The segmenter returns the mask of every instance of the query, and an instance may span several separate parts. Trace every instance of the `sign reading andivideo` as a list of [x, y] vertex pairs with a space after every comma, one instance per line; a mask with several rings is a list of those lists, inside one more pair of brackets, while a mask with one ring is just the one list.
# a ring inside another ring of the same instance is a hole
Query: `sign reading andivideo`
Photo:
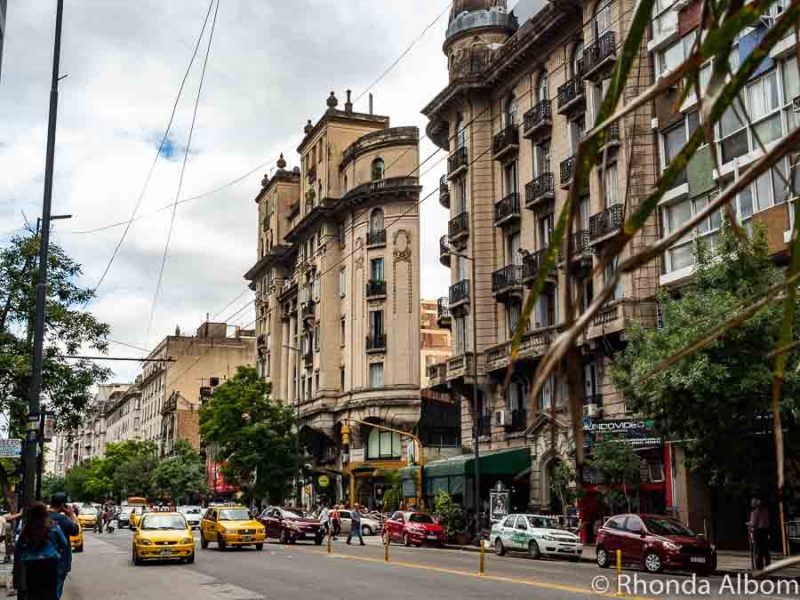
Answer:
[[659, 447], [663, 441], [655, 435], [653, 431], [653, 419], [624, 418], [620, 419], [595, 419], [587, 417], [583, 419], [584, 445], [590, 447], [598, 443], [609, 441], [615, 441], [626, 442], [637, 448]]

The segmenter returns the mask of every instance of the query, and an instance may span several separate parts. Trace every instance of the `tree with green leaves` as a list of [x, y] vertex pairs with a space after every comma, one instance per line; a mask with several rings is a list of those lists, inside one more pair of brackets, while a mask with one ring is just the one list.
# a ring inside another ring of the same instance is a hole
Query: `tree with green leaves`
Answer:
[[[56, 244], [51, 244], [49, 254], [44, 356], [43, 360], [42, 409], [54, 412], [59, 431], [73, 430], [79, 425], [85, 410], [92, 398], [91, 386], [108, 378], [110, 371], [91, 361], [66, 358], [83, 350], [106, 351], [109, 326], [99, 321], [83, 307], [94, 297], [93, 291], [79, 287], [76, 282], [82, 268]], [[10, 415], [10, 435], [21, 437], [24, 431], [32, 365], [32, 327], [38, 271], [39, 236], [32, 233], [13, 237], [5, 248], [0, 249], [0, 410]], [[0, 485], [10, 502], [13, 495], [10, 488], [9, 472], [0, 463]]]
[[191, 443], [185, 440], [178, 440], [175, 444], [172, 454], [161, 461], [153, 473], [153, 482], [156, 492], [167, 496], [177, 503], [192, 503], [197, 496], [207, 491], [207, 480], [203, 461], [199, 453], [192, 447]]
[[[664, 326], [655, 329], [631, 328], [628, 346], [617, 359], [613, 374], [614, 381], [624, 392], [630, 409], [653, 419], [657, 428], [666, 439], [682, 440], [689, 466], [713, 484], [744, 494], [771, 489], [775, 474], [771, 432], [772, 422], [770, 405], [773, 380], [774, 350], [780, 341], [782, 307], [775, 303], [767, 303], [735, 327], [727, 329], [710, 343], [689, 352], [698, 331], [712, 331], [720, 327], [751, 298], [763, 296], [783, 278], [782, 270], [769, 259], [765, 233], [759, 226], [751, 237], [737, 235], [725, 226], [714, 257], [703, 244], [696, 249], [697, 266], [687, 287], [675, 296], [663, 292], [659, 299]], [[781, 406], [784, 428], [797, 432], [793, 416], [799, 407], [800, 377], [794, 368], [784, 378]], [[800, 354], [795, 347], [787, 351], [790, 363], [797, 364]], [[788, 453], [789, 465], [797, 473], [797, 453]], [[669, 368], [662, 368], [677, 355], [682, 356]]]
[[222, 473], [255, 500], [265, 498], [272, 503], [279, 503], [287, 497], [293, 477], [297, 475], [297, 419], [292, 409], [270, 398], [270, 385], [259, 377], [255, 367], [239, 367], [234, 376], [215, 389], [213, 395], [202, 407], [200, 413], [200, 427], [203, 438], [216, 449], [214, 458], [223, 465]]
[[41, 487], [42, 491], [42, 499], [47, 502], [55, 492], [62, 492], [66, 490], [66, 481], [64, 477], [51, 474], [44, 474]]
[[558, 461], [553, 470], [550, 486], [551, 493], [557, 497], [561, 507], [562, 513], [566, 518], [569, 507], [576, 501], [576, 491], [575, 474], [573, 469], [568, 462]]
[[588, 463], [598, 478], [598, 482], [604, 502], [612, 514], [623, 511], [634, 512], [638, 511], [638, 488], [641, 477], [641, 459], [630, 444], [623, 441], [605, 441], [594, 445]]

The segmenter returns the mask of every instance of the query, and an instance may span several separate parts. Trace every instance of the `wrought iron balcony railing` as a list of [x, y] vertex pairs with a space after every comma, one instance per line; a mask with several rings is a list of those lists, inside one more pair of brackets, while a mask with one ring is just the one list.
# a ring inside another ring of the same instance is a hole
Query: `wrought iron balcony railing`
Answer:
[[603, 66], [612, 64], [616, 54], [615, 32], [611, 31], [607, 31], [600, 36], [597, 40], [585, 48], [583, 54], [584, 77], [591, 79], [594, 75], [600, 71]]
[[464, 279], [450, 286], [449, 291], [449, 302], [448, 306], [451, 308], [457, 305], [465, 302], [469, 302], [469, 279]]
[[385, 351], [387, 346], [387, 337], [385, 333], [373, 333], [367, 336], [366, 343], [366, 350], [369, 352], [376, 352]]
[[386, 280], [369, 280], [366, 285], [366, 297], [369, 298], [386, 297]]
[[448, 228], [449, 240], [451, 242], [456, 239], [469, 234], [469, 213], [466, 211], [461, 213], [449, 221]]
[[442, 297], [437, 300], [437, 322], [440, 327], [448, 327], [450, 324], [450, 319], [451, 317], [449, 309], [449, 302], [447, 297]]
[[519, 143], [519, 134], [517, 124], [511, 124], [506, 126], [498, 133], [494, 136], [493, 141], [492, 150], [494, 158], [499, 158], [503, 156], [508, 152], [518, 147]]
[[440, 253], [439, 257], [440, 263], [444, 266], [449, 267], [451, 263], [451, 256], [449, 242], [448, 237], [449, 236], [445, 235], [440, 237], [439, 245]]
[[504, 267], [492, 273], [492, 292], [496, 295], [509, 291], [515, 288], [521, 287], [523, 275], [523, 265], [515, 265], [511, 264]]
[[527, 184], [525, 190], [525, 204], [526, 208], [531, 208], [540, 202], [546, 200], [552, 200], [554, 197], [554, 178], [553, 174], [548, 172], [540, 175]]
[[381, 230], [373, 231], [368, 231], [366, 236], [367, 246], [369, 247], [386, 246], [386, 229]]
[[560, 182], [562, 186], [568, 186], [571, 182], [574, 175], [576, 160], [575, 156], [571, 156], [560, 163]]
[[440, 179], [439, 188], [439, 201], [442, 206], [446, 208], [450, 208], [450, 193], [446, 175], [442, 175]]
[[589, 224], [589, 235], [592, 242], [604, 237], [618, 229], [622, 226], [624, 221], [623, 204], [616, 204], [609, 207], [603, 211], [590, 217]]
[[526, 112], [523, 117], [523, 133], [526, 137], [530, 136], [546, 127], [550, 127], [552, 123], [551, 106], [551, 101], [548, 99], [539, 102]]
[[512, 192], [496, 203], [494, 207], [494, 225], [502, 225], [508, 222], [519, 218], [520, 214], [519, 192]]
[[574, 107], [576, 108], [585, 101], [585, 89], [582, 75], [578, 74], [570, 78], [562, 85], [558, 89], [558, 104], [559, 112], [567, 112]]
[[453, 152], [448, 158], [448, 176], [452, 178], [457, 174], [468, 167], [468, 151], [466, 146], [462, 146]]

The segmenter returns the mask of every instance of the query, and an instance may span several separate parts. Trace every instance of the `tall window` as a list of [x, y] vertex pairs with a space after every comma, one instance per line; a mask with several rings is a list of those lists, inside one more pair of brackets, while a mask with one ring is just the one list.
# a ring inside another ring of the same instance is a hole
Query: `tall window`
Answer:
[[384, 317], [382, 310], [370, 311], [370, 330], [372, 338], [376, 338], [383, 335], [384, 329], [383, 317]]
[[546, 71], [543, 71], [540, 76], [537, 86], [536, 94], [536, 98], [537, 102], [543, 102], [549, 100], [548, 79], [548, 75]]
[[376, 208], [371, 211], [370, 217], [370, 233], [375, 234], [380, 232], [384, 230], [384, 211], [380, 208]]
[[537, 301], [535, 309], [535, 328], [541, 328], [554, 326], [557, 322], [557, 312], [558, 314], [557, 299], [558, 295], [556, 286], [547, 286], [542, 292]]
[[343, 348], [346, 344], [346, 317], [342, 316], [340, 320], [340, 344]]
[[584, 365], [585, 387], [585, 398], [588, 404], [597, 398], [599, 386], [598, 380], [597, 363], [591, 362]]
[[460, 281], [464, 280], [468, 278], [468, 262], [466, 256], [458, 255], [456, 259], [455, 267], [456, 281]]
[[573, 156], [576, 154], [582, 138], [585, 128], [585, 115], [581, 115], [579, 118], [568, 121], [568, 138], [570, 155]]
[[505, 193], [506, 195], [518, 192], [517, 162], [515, 159], [504, 166], [504, 181]]
[[453, 187], [455, 199], [455, 214], [457, 215], [466, 211], [467, 209], [466, 188], [465, 183], [463, 178], [460, 177], [454, 181]]
[[540, 217], [537, 222], [537, 232], [539, 244], [538, 247], [541, 250], [548, 248], [549, 246], [554, 225], [554, 214], [551, 212]]
[[369, 379], [371, 388], [380, 388], [384, 387], [384, 365], [381, 361], [381, 363], [370, 363], [369, 368]]
[[338, 282], [338, 291], [341, 298], [344, 298], [346, 295], [347, 282], [346, 275], [346, 268], [339, 269]]
[[367, 459], [390, 458], [399, 458], [402, 453], [402, 441], [399, 433], [381, 430], [376, 428], [371, 429], [367, 439]]
[[384, 262], [383, 258], [376, 258], [370, 260], [370, 279], [374, 281], [384, 281]]
[[506, 405], [509, 410], [514, 411], [525, 410], [525, 404], [527, 388], [526, 381], [515, 376], [510, 382], [506, 390]]
[[570, 64], [571, 68], [571, 76], [576, 77], [581, 75], [583, 70], [583, 54], [584, 46], [582, 41], [575, 46], [573, 52], [572, 59]]
[[[666, 168], [678, 154], [699, 125], [699, 116], [697, 111], [693, 111], [686, 116], [681, 122], [663, 131], [661, 135], [662, 147], [662, 169]], [[686, 179], [685, 171], [677, 180], [675, 186], [685, 183]]]
[[513, 336], [517, 328], [519, 322], [521, 311], [521, 304], [519, 300], [512, 300], [506, 306], [506, 310], [507, 322], [509, 334], [509, 339]]
[[534, 167], [534, 177], [538, 177], [547, 173], [551, 173], [551, 145], [550, 140], [547, 140], [535, 145], [534, 150], [534, 155], [535, 155], [533, 163]]
[[[604, 279], [607, 283], [611, 279], [618, 266], [619, 258], [616, 257], [608, 263], [604, 269]], [[619, 278], [616, 282], [613, 295], [613, 299], [616, 300], [622, 299], [623, 295], [623, 287], [622, 278]]]
[[619, 203], [619, 183], [617, 167], [617, 163], [612, 163], [607, 165], [603, 175], [603, 185], [605, 200], [606, 209]]
[[467, 352], [468, 337], [468, 322], [466, 316], [454, 317], [454, 353], [456, 356], [464, 354]]
[[457, 114], [455, 129], [456, 141], [456, 148], [458, 149], [466, 147], [466, 128], [463, 123], [463, 117], [461, 113]]
[[596, 39], [603, 35], [611, 27], [611, 11], [610, 0], [600, 0], [596, 8], [593, 20], [593, 31]]
[[554, 377], [550, 376], [543, 384], [537, 398], [538, 408], [541, 410], [549, 409], [553, 405], [555, 389], [554, 381]]
[[522, 265], [522, 254], [520, 253], [521, 243], [521, 235], [519, 231], [515, 231], [506, 236], [506, 242], [505, 246], [506, 254], [506, 259], [505, 264]]
[[384, 179], [385, 169], [385, 164], [382, 158], [377, 158], [372, 162], [371, 171], [371, 181], [378, 181]]
[[503, 127], [512, 127], [516, 124], [517, 106], [517, 101], [516, 97], [513, 93], [507, 98], [503, 115]]

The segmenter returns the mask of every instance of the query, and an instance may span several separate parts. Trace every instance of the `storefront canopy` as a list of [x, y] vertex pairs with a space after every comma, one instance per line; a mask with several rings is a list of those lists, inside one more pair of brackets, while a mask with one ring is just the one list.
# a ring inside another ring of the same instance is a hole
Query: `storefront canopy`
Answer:
[[[527, 448], [505, 450], [488, 452], [480, 455], [479, 464], [481, 477], [486, 476], [516, 475], [530, 467], [530, 454]], [[474, 455], [466, 454], [450, 458], [435, 461], [425, 464], [424, 473], [426, 478], [457, 476], [470, 476], [474, 471]]]

